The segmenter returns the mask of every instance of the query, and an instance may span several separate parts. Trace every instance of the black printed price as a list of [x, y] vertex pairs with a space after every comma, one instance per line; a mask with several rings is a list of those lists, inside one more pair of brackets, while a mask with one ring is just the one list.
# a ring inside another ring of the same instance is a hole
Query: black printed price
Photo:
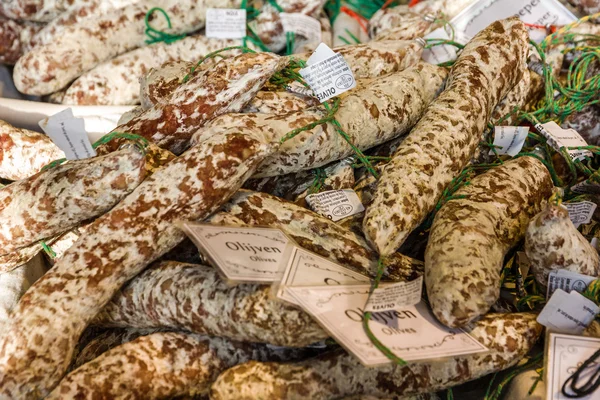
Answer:
[[336, 93], [336, 89], [333, 87], [331, 87], [321, 92], [316, 94], [317, 97], [319, 101], [325, 100], [327, 98], [332, 96]]

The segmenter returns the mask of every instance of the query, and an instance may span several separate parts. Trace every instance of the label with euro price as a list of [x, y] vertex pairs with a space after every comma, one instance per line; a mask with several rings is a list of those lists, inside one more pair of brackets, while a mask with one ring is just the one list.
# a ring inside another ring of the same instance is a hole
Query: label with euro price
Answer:
[[234, 9], [208, 8], [206, 11], [206, 18], [205, 35], [207, 38], [230, 39], [243, 39], [246, 35], [246, 9]]
[[365, 307], [365, 311], [377, 312], [393, 310], [399, 307], [411, 306], [420, 302], [422, 293], [423, 277], [421, 276], [414, 280], [407, 282], [400, 282], [387, 285], [384, 287], [376, 288], [371, 295]]

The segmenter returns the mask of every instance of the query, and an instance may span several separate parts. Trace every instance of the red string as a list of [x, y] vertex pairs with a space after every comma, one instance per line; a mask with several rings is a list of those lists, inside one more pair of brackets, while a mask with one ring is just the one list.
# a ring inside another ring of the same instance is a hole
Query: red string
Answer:
[[381, 8], [381, 9], [385, 9], [391, 5], [394, 1], [397, 1], [395, 0], [387, 0], [383, 5]]
[[[542, 29], [546, 29], [549, 27], [545, 26], [536, 24], [527, 23], [524, 23], [524, 25], [531, 28]], [[556, 32], [558, 28], [556, 26], [552, 25], [549, 28], [550, 32], [552, 33]]]
[[408, 5], [410, 7], [412, 7], [419, 3], [422, 0], [411, 0]]
[[366, 33], [367, 31], [367, 19], [350, 9], [343, 5], [340, 9], [341, 12], [343, 12], [351, 17], [356, 20], [359, 24], [362, 30]]

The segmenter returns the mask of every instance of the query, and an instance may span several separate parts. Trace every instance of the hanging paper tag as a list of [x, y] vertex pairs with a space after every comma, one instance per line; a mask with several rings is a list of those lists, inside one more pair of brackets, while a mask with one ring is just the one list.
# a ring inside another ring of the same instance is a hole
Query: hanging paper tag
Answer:
[[351, 189], [344, 189], [342, 190], [334, 190], [308, 195], [306, 198], [307, 203], [312, 210], [330, 219], [334, 222], [359, 213], [364, 211], [364, 207], [355, 191]]
[[[391, 311], [373, 313], [369, 326], [375, 337], [399, 357], [407, 361], [412, 361], [443, 357], [450, 357], [487, 351], [488, 349], [471, 336], [459, 329], [450, 329], [441, 325], [435, 318], [424, 302], [413, 306], [399, 307]], [[333, 335], [337, 342], [351, 352], [366, 366], [388, 365], [391, 361], [373, 345], [363, 329], [364, 308], [370, 289], [370, 285], [354, 285], [352, 286], [306, 287], [288, 288], [289, 293], [294, 297], [297, 303]]]
[[91, 144], [85, 129], [85, 124], [83, 119], [74, 117], [72, 109], [68, 108], [39, 122], [39, 126], [64, 153], [67, 160], [76, 160], [90, 158], [96, 156], [96, 152]]
[[548, 279], [548, 286], [546, 298], [550, 298], [557, 289], [560, 289], [566, 292], [576, 291], [580, 293], [584, 292], [589, 284], [597, 278], [565, 270], [556, 270], [551, 272], [550, 273]]
[[[425, 38], [434, 38], [451, 39], [453, 30], [455, 34], [454, 41], [465, 44], [479, 32], [495, 21], [517, 15], [523, 22], [538, 26], [562, 26], [578, 20], [575, 16], [557, 0], [480, 0], [465, 9], [450, 21], [454, 29], [452, 30], [445, 27], [440, 28], [428, 34]], [[440, 63], [456, 59], [456, 47], [448, 45], [434, 47], [424, 51], [423, 58], [430, 63]], [[546, 29], [529, 28], [530, 38], [537, 42], [542, 41], [547, 35]]]
[[[536, 124], [535, 127], [547, 139], [549, 144], [557, 151], [564, 147], [570, 147], [587, 146], [587, 144], [578, 132], [573, 129], [563, 129], [553, 121], [543, 124]], [[573, 160], [580, 160], [593, 155], [589, 150], [578, 150], [574, 149], [567, 151]]]
[[577, 229], [581, 224], [586, 224], [591, 222], [594, 212], [598, 206], [594, 203], [589, 201], [581, 201], [583, 202], [567, 203], [562, 203], [567, 209], [571, 220]]
[[321, 43], [307, 61], [307, 67], [300, 70], [300, 74], [311, 88], [320, 102], [324, 102], [332, 97], [337, 96], [355, 87], [356, 83], [353, 73], [341, 54], [333, 52], [326, 44]]
[[593, 302], [574, 290], [568, 293], [560, 289], [556, 289], [549, 301], [546, 304], [537, 318], [538, 323], [545, 326], [554, 332], [572, 334], [580, 334], [593, 320], [600, 310]]
[[300, 13], [281, 13], [280, 16], [283, 27], [285, 32], [291, 32], [304, 37], [311, 43], [317, 42], [321, 42], [321, 23], [316, 19]]
[[423, 277], [421, 276], [414, 280], [409, 282], [402, 282], [391, 284], [388, 286], [375, 289], [369, 299], [365, 307], [365, 311], [379, 312], [393, 310], [400, 307], [412, 306], [420, 302], [421, 300], [423, 281]]
[[274, 282], [280, 280], [293, 247], [291, 240], [282, 232], [278, 229], [264, 228], [228, 227], [189, 222], [183, 222], [177, 224], [196, 245], [202, 254], [206, 257], [231, 281], [246, 282]]
[[589, 180], [585, 180], [571, 187], [571, 191], [582, 194], [600, 194], [600, 185], [589, 182], [587, 181]]
[[[507, 154], [513, 157], [521, 151], [527, 137], [529, 131], [529, 127], [501, 126], [495, 126], [494, 133], [494, 143], [496, 153], [500, 155], [503, 154]], [[494, 155], [494, 151], [490, 149], [490, 155]]]
[[330, 285], [341, 285], [364, 284], [369, 283], [370, 279], [366, 276], [353, 271], [299, 247], [294, 247], [290, 260], [283, 275], [277, 295], [280, 298], [289, 302], [295, 303], [294, 298], [288, 295], [286, 291], [287, 287]]
[[246, 35], [246, 9], [231, 9], [209, 8], [206, 11], [206, 19], [205, 36], [208, 38], [233, 39], [243, 39]]
[[[546, 376], [545, 380], [546, 384], [546, 400], [566, 400], [569, 398], [564, 396], [561, 391], [564, 384], [573, 373], [600, 348], [600, 339], [595, 338], [554, 333], [550, 333], [548, 337], [547, 352], [547, 362], [545, 370]], [[596, 362], [592, 362], [585, 371], [581, 375], [579, 387], [591, 377], [598, 368], [598, 359]], [[599, 391], [597, 391], [583, 397], [577, 397], [581, 400], [593, 400], [598, 398]], [[567, 389], [568, 394], [574, 395], [574, 393]]]

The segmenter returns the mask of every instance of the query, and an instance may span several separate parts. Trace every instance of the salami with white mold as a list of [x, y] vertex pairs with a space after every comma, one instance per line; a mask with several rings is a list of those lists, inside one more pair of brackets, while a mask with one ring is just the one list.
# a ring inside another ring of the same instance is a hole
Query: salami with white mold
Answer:
[[600, 260], [597, 251], [579, 231], [574, 226], [565, 207], [548, 203], [546, 208], [532, 219], [528, 226], [525, 238], [525, 249], [535, 280], [544, 291], [547, 287], [549, 274], [554, 270], [564, 270], [596, 277], [600, 276]]
[[45, 397], [58, 383], [67, 369], [80, 335], [89, 323], [119, 289], [122, 285], [140, 272], [147, 265], [177, 245], [186, 236], [173, 225], [176, 220], [194, 220], [206, 218], [232, 196], [266, 156], [275, 150], [273, 145], [262, 143], [239, 130], [224, 132], [193, 148], [156, 171], [113, 209], [97, 219], [88, 227], [85, 233], [44, 276], [27, 291], [15, 309], [4, 335], [0, 339], [0, 395], [4, 397], [24, 399]]
[[442, 324], [453, 328], [462, 327], [488, 312], [490, 308], [499, 298], [501, 282], [500, 276], [505, 256], [509, 250], [524, 238], [528, 222], [541, 210], [548, 198], [552, 195], [553, 183], [549, 172], [539, 160], [528, 156], [509, 161], [478, 176], [453, 194], [454, 199], [447, 201], [437, 213], [431, 227], [425, 255], [425, 281], [428, 297], [433, 313]]
[[4, 18], [0, 16], [0, 63], [12, 65], [21, 57], [26, 50], [28, 43], [32, 40], [33, 36], [43, 28], [43, 24], [20, 21]]
[[236, 366], [222, 373], [211, 387], [211, 400], [247, 400], [260, 399], [299, 400], [303, 399], [324, 400], [352, 395], [402, 396], [442, 390], [513, 366], [533, 348], [543, 329], [536, 321], [534, 313], [515, 313], [511, 314], [489, 314], [467, 329], [472, 336], [491, 350], [485, 353], [409, 363], [405, 366], [393, 365], [375, 368], [362, 366], [358, 359], [342, 350], [333, 351], [299, 363], [271, 363], [251, 362]]
[[400, 146], [381, 174], [373, 203], [366, 211], [363, 225], [366, 236], [381, 255], [387, 255], [399, 248], [409, 235], [426, 217], [433, 209], [445, 188], [463, 169], [475, 154], [483, 132], [494, 108], [521, 79], [526, 71], [528, 34], [525, 25], [515, 17], [495, 22], [477, 34], [464, 48], [453, 67], [444, 91], [432, 102], [423, 116]]

